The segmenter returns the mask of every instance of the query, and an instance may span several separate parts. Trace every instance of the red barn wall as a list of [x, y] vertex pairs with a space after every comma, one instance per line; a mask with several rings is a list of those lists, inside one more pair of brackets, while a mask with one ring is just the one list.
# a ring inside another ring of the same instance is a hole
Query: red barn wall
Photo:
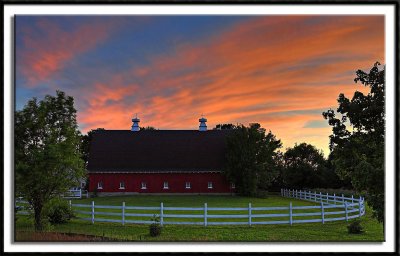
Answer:
[[[108, 173], [91, 173], [89, 176], [89, 191], [93, 192], [97, 187], [98, 182], [103, 182], [103, 189], [98, 189], [97, 192], [127, 192], [150, 193], [233, 193], [234, 189], [231, 188], [230, 184], [221, 173], [132, 173], [128, 174]], [[147, 185], [147, 189], [141, 189], [141, 182], [146, 182]], [[191, 188], [186, 190], [185, 186], [186, 181], [191, 183]], [[122, 180], [125, 184], [125, 189], [120, 189], [119, 185]], [[169, 189], [163, 189], [164, 181], [168, 182]], [[213, 189], [208, 188], [208, 182], [213, 182]]]

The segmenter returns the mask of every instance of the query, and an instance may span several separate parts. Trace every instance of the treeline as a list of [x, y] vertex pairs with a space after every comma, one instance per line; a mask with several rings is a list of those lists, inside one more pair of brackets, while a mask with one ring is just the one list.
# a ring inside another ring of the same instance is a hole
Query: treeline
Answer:
[[233, 131], [227, 139], [227, 149], [225, 173], [230, 181], [235, 183], [238, 193], [249, 196], [256, 196], [262, 194], [266, 191], [280, 191], [281, 188], [302, 189], [327, 188], [340, 188], [351, 189], [352, 187], [350, 180], [343, 180], [336, 174], [331, 157], [325, 159], [323, 153], [314, 146], [306, 143], [296, 144], [292, 147], [286, 149], [286, 152], [282, 153], [282, 142], [270, 131], [268, 132], [257, 123], [248, 126], [228, 124], [218, 124], [215, 129], [229, 129]]

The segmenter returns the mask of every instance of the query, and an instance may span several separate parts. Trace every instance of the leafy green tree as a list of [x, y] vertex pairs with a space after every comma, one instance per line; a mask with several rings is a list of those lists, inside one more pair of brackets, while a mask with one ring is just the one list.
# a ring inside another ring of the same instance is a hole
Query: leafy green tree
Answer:
[[288, 148], [283, 157], [284, 161], [283, 181], [286, 186], [290, 188], [297, 189], [308, 189], [320, 187], [325, 187], [328, 185], [324, 177], [329, 173], [326, 166], [328, 164], [324, 158], [323, 153], [312, 145], [305, 143], [300, 144], [295, 144], [294, 148]]
[[323, 113], [323, 117], [327, 119], [332, 128], [332, 135], [330, 135], [330, 147], [333, 157], [333, 163], [337, 172], [341, 177], [350, 179], [355, 189], [359, 192], [365, 192], [367, 203], [372, 207], [374, 215], [381, 223], [384, 219], [384, 150], [385, 116], [385, 94], [384, 90], [385, 84], [385, 67], [376, 62], [368, 74], [360, 69], [356, 73], [355, 83], [359, 82], [370, 90], [366, 95], [358, 91], [355, 92], [351, 100], [347, 98], [342, 94], [339, 95], [337, 112], [342, 116], [337, 118], [334, 110], [330, 109]]
[[252, 124], [248, 127], [240, 125], [227, 137], [227, 148], [225, 174], [232, 183], [233, 181], [239, 194], [249, 196], [255, 196], [261, 190], [267, 189], [278, 173], [276, 167], [276, 159], [277, 154], [276, 150], [282, 147], [281, 141], [276, 139], [276, 137], [270, 132], [265, 135], [265, 130], [258, 124]]
[[41, 101], [38, 102], [36, 98], [29, 100], [22, 110], [15, 112], [15, 159], [16, 191], [27, 199], [34, 212], [34, 222], [36, 230], [43, 230], [42, 215], [43, 206], [53, 198], [65, 192], [71, 187], [78, 184], [79, 180], [84, 174], [84, 164], [81, 158], [80, 147], [80, 134], [76, 120], [76, 111], [74, 107], [74, 101], [72, 97], [66, 96], [64, 92], [58, 91], [55, 97], [48, 95]]

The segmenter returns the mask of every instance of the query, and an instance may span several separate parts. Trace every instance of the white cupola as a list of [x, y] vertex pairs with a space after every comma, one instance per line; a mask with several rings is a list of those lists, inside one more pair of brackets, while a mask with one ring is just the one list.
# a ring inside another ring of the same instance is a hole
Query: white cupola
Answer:
[[131, 131], [139, 131], [140, 129], [139, 124], [140, 120], [137, 116], [137, 115], [136, 113], [136, 117], [132, 119], [133, 124], [131, 128]]
[[199, 131], [207, 131], [207, 124], [206, 126], [207, 119], [203, 117], [203, 114], [202, 116], [199, 120], [200, 124], [199, 127]]

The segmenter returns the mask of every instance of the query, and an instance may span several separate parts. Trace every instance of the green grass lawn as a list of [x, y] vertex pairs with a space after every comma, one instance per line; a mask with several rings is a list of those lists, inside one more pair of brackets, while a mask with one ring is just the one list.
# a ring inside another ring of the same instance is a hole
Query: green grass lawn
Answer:
[[[68, 223], [51, 227], [51, 231], [102, 236], [116, 239], [132, 241], [150, 240], [161, 241], [383, 241], [383, 226], [371, 217], [371, 210], [367, 207], [367, 214], [361, 218], [365, 232], [357, 235], [347, 233], [347, 223], [343, 221], [320, 223], [295, 224], [291, 226], [287, 224], [274, 225], [232, 226], [220, 226], [164, 225], [161, 236], [154, 238], [149, 236], [149, 225], [143, 224], [127, 224], [123, 226], [119, 223], [104, 223], [96, 222], [92, 225], [90, 222], [74, 219]], [[110, 205], [121, 206], [123, 201], [128, 206], [159, 206], [162, 201], [165, 207], [203, 207], [205, 202], [210, 207], [247, 207], [249, 202], [254, 207], [288, 206], [291, 201], [294, 206], [316, 205], [315, 203], [277, 196], [271, 196], [265, 199], [234, 196], [161, 196], [150, 195], [144, 196], [139, 195], [135, 196], [101, 197], [91, 199], [73, 200], [73, 203], [90, 204], [93, 199], [96, 205]], [[25, 216], [19, 216], [16, 225], [17, 231], [33, 231], [32, 220]], [[245, 212], [238, 212], [218, 211], [211, 214], [245, 214]], [[117, 209], [101, 209], [102, 212], [121, 212]], [[97, 216], [96, 217], [114, 218], [119, 220], [120, 216]], [[202, 221], [202, 219], [183, 219], [181, 221]], [[202, 214], [202, 212], [183, 212], [187, 214]], [[230, 219], [229, 221], [247, 221], [244, 219]], [[260, 218], [264, 220], [274, 220], [271, 218]], [[91, 211], [88, 207], [80, 210]], [[166, 213], [177, 213], [175, 210]], [[208, 221], [222, 221], [221, 219]], [[260, 211], [260, 213], [273, 213]]]

